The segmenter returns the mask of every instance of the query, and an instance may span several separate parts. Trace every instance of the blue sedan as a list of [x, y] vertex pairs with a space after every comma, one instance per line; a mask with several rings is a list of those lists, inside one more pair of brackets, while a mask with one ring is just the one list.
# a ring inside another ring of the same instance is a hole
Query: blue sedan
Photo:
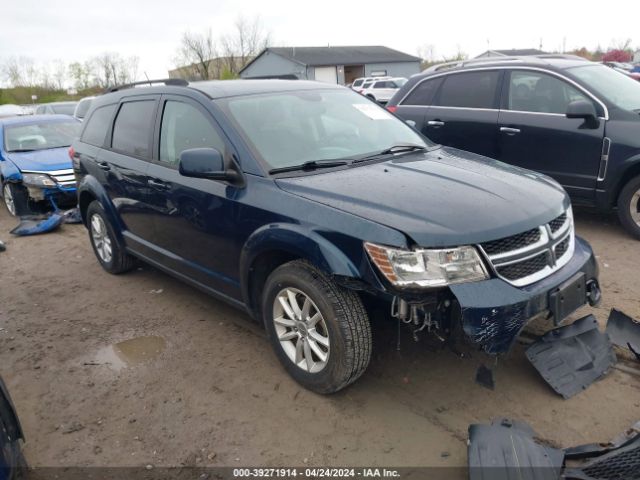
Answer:
[[2, 196], [6, 207], [11, 215], [17, 216], [58, 207], [73, 207], [76, 203], [76, 182], [68, 150], [74, 138], [78, 136], [81, 123], [75, 118], [65, 115], [35, 115], [27, 117], [16, 117], [0, 119], [0, 179], [2, 186]]

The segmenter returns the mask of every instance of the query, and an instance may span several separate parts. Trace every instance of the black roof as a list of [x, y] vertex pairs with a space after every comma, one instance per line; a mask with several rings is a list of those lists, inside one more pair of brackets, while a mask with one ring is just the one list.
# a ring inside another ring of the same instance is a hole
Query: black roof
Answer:
[[328, 47], [269, 47], [264, 50], [251, 62], [242, 69], [245, 69], [263, 55], [267, 52], [273, 53], [301, 64], [311, 66], [334, 65], [344, 65], [378, 63], [413, 62], [421, 62], [420, 58], [383, 46], [332, 46]]
[[329, 89], [346, 89], [343, 86], [312, 81], [268, 79], [258, 80], [239, 79], [237, 80], [218, 80], [187, 82], [181, 85], [173, 84], [158, 86], [154, 85], [148, 86], [150, 82], [143, 82], [139, 85], [115, 90], [96, 97], [92, 103], [91, 108], [98, 107], [107, 104], [114, 103], [125, 97], [152, 94], [184, 93], [184, 89], [188, 89], [200, 91], [213, 99], [256, 94], [291, 91]]

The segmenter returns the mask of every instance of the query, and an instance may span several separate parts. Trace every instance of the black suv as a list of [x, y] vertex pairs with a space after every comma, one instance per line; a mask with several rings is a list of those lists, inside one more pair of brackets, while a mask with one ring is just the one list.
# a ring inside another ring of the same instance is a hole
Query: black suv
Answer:
[[546, 55], [537, 57], [519, 57], [499, 59], [480, 59], [437, 66], [411, 78], [388, 103], [388, 108], [404, 119], [414, 122], [417, 129], [435, 142], [481, 154], [511, 164], [538, 171], [554, 178], [568, 191], [574, 204], [591, 205], [607, 212], [617, 206], [621, 222], [630, 233], [640, 239], [640, 83], [605, 66], [572, 56]]
[[324, 393], [336, 391], [357, 379], [367, 367], [372, 349], [368, 308], [385, 304], [390, 316], [418, 331], [433, 332], [442, 339], [455, 339], [454, 332], [493, 355], [507, 351], [530, 318], [542, 316], [561, 322], [576, 308], [599, 299], [596, 262], [589, 244], [575, 236], [568, 194], [551, 178], [460, 150], [434, 145], [389, 112], [347, 88], [313, 82], [274, 80], [240, 80], [120, 89], [94, 99], [80, 138], [70, 150], [78, 180], [79, 204], [95, 254], [105, 270], [112, 273], [127, 272], [138, 258], [242, 309], [265, 326], [276, 354], [290, 374], [305, 387]]

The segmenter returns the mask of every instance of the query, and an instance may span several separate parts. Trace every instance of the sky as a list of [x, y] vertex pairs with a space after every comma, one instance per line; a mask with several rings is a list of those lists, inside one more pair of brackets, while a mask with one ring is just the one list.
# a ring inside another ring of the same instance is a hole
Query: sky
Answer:
[[66, 62], [81, 61], [104, 52], [117, 52], [124, 56], [136, 55], [140, 59], [139, 74], [162, 79], [174, 65], [173, 61], [183, 31], [201, 32], [210, 28], [215, 36], [230, 32], [238, 15], [251, 19], [257, 15], [277, 46], [383, 45], [416, 55], [421, 45], [433, 45], [436, 56], [453, 55], [459, 50], [473, 57], [488, 49], [537, 48], [541, 45], [545, 51], [601, 46], [605, 48], [631, 37], [634, 47], [640, 47], [640, 9], [635, 1], [610, 0], [605, 3], [591, 0], [539, 0], [526, 2], [485, 0], [479, 1], [455, 1], [401, 0], [392, 2], [329, 0], [152, 0], [0, 0], [2, 7], [0, 34], [0, 62], [11, 56], [29, 56], [39, 64], [61, 59]]

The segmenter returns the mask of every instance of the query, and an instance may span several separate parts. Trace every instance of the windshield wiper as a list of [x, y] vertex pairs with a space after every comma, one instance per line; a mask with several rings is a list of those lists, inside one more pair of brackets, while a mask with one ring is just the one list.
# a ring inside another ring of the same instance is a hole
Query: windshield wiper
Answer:
[[6, 152], [9, 153], [19, 153], [32, 152], [38, 150], [36, 149], [16, 149]]
[[405, 153], [413, 151], [424, 151], [429, 149], [423, 145], [409, 144], [398, 144], [390, 147], [379, 152], [354, 160], [353, 163], [357, 163], [361, 162], [382, 156], [393, 154], [401, 153]]
[[328, 168], [345, 165], [349, 163], [345, 160], [311, 160], [298, 165], [289, 166], [276, 168], [269, 170], [269, 174], [289, 172], [294, 171], [309, 171], [321, 168]]

